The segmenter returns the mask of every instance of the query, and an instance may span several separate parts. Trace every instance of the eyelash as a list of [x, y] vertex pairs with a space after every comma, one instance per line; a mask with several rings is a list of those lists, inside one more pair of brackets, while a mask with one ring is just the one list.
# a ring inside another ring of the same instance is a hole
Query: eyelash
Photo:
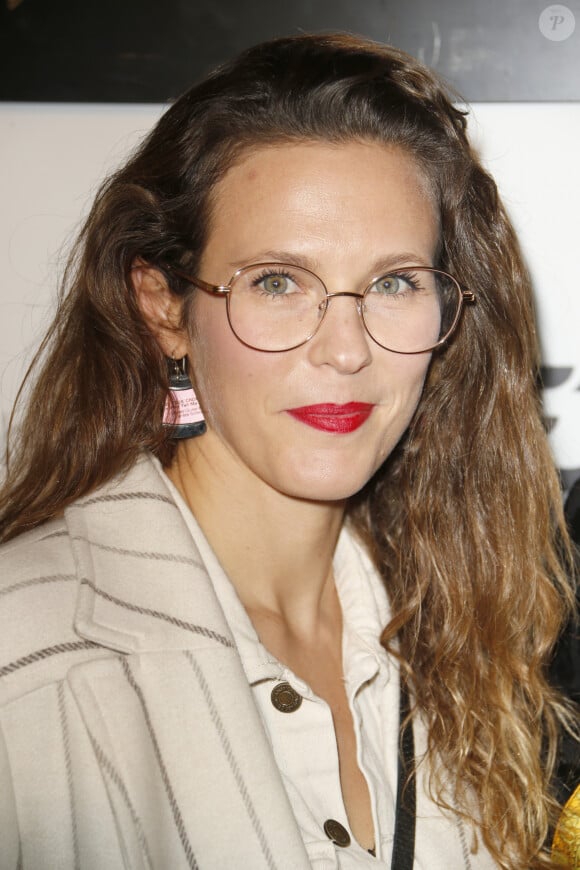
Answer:
[[[271, 269], [265, 269], [252, 281], [252, 286], [257, 287], [266, 277], [273, 276], [278, 276], [293, 280], [293, 274], [287, 270]], [[410, 271], [402, 271], [398, 270], [395, 274], [408, 283], [411, 292], [418, 292], [424, 289], [417, 278], [417, 274]]]
[[273, 276], [286, 278], [290, 280], [294, 280], [292, 274], [288, 271], [275, 269], [275, 270], [264, 269], [252, 282], [252, 286], [258, 286], [266, 277]]
[[424, 289], [420, 284], [417, 278], [417, 273], [414, 273], [406, 271], [398, 271], [394, 274], [401, 278], [409, 284], [412, 291], [415, 292]]

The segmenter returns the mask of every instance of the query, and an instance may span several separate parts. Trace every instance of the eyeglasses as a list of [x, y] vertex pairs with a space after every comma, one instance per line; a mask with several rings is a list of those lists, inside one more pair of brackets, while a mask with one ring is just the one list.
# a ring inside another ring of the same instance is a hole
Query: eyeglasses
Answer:
[[251, 348], [267, 352], [280, 352], [294, 349], [308, 342], [318, 331], [332, 298], [353, 297], [366, 332], [382, 348], [402, 354], [411, 354], [429, 351], [441, 346], [450, 338], [458, 323], [463, 303], [476, 300], [472, 292], [461, 287], [456, 279], [444, 272], [430, 267], [412, 266], [394, 270], [373, 278], [362, 292], [345, 292], [329, 293], [323, 281], [308, 269], [287, 264], [270, 262], [250, 265], [238, 269], [226, 285], [214, 285], [193, 277], [174, 267], [167, 268], [203, 291], [226, 298], [228, 323], [239, 341]]

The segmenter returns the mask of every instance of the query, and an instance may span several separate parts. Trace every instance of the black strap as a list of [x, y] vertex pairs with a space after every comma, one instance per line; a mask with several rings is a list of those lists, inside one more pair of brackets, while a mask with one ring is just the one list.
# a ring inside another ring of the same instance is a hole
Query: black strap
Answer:
[[397, 795], [395, 813], [395, 826], [391, 870], [412, 870], [414, 861], [415, 828], [416, 812], [416, 790], [415, 775], [409, 777], [414, 771], [414, 741], [412, 723], [411, 719], [403, 726], [410, 709], [408, 691], [406, 686], [401, 681], [400, 698], [400, 725], [402, 730], [400, 734], [401, 743], [398, 758], [398, 772]]

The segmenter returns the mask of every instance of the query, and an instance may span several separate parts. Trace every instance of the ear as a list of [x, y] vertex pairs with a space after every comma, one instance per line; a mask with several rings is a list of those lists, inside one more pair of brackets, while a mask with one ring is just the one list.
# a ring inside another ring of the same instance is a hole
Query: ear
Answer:
[[137, 302], [146, 323], [158, 342], [165, 356], [178, 359], [186, 355], [188, 348], [188, 342], [186, 332], [181, 325], [182, 300], [171, 292], [165, 275], [158, 269], [148, 264], [140, 258], [135, 258], [131, 268], [131, 279]]

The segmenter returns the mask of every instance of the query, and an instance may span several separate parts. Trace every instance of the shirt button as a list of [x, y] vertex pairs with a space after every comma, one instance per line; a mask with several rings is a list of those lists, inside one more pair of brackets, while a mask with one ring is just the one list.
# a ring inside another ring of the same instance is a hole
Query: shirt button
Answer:
[[278, 710], [285, 713], [290, 713], [295, 711], [301, 706], [302, 698], [291, 686], [288, 682], [281, 682], [272, 689], [271, 696], [271, 701], [274, 707]]
[[345, 847], [349, 846], [351, 841], [349, 833], [343, 825], [334, 819], [327, 819], [324, 823], [323, 827], [325, 833], [330, 840], [340, 847]]

